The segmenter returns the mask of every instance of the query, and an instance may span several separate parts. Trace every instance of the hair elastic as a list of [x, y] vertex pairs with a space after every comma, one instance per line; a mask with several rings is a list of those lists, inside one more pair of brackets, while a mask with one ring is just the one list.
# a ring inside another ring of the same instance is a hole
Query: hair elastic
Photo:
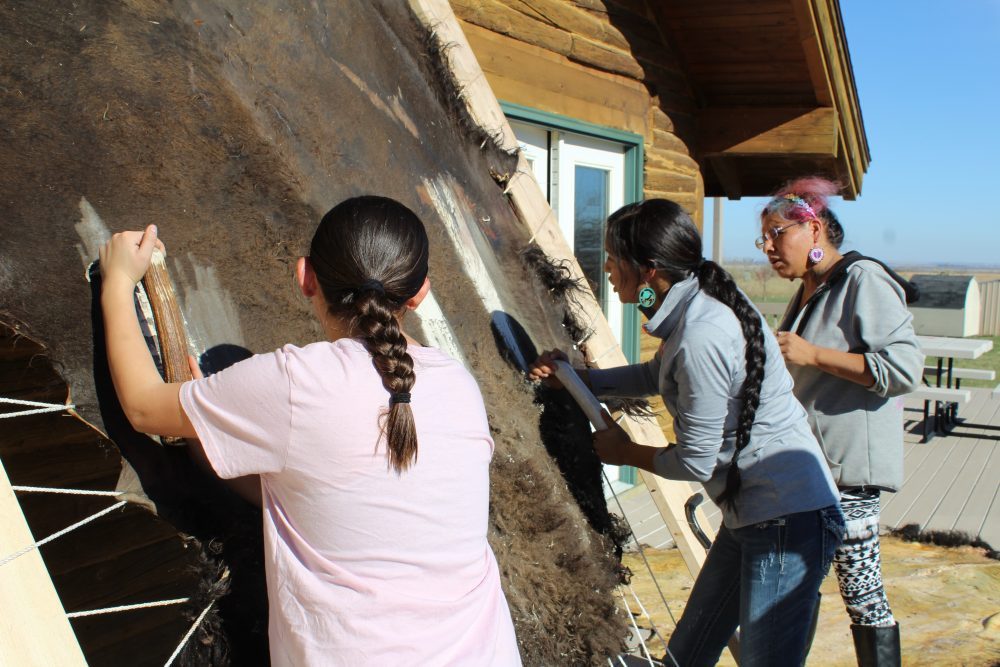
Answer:
[[374, 279], [368, 279], [359, 287], [359, 292], [370, 291], [374, 291], [381, 295], [385, 295], [385, 288], [381, 281]]
[[411, 394], [408, 392], [398, 392], [390, 394], [389, 404], [409, 404], [411, 401]]

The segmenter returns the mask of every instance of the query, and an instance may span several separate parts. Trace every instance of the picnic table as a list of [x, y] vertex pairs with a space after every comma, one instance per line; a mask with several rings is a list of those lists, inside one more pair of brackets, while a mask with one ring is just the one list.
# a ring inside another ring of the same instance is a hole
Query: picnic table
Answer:
[[930, 422], [929, 405], [932, 400], [935, 404], [933, 425], [935, 432], [946, 431], [956, 422], [959, 402], [968, 402], [968, 396], [962, 396], [955, 380], [955, 368], [954, 364], [956, 359], [976, 359], [992, 349], [992, 340], [935, 336], [917, 336], [918, 343], [926, 356], [937, 358], [936, 367], [936, 382], [934, 387], [921, 388], [915, 393], [924, 399], [924, 441], [928, 441], [933, 435], [929, 428]]

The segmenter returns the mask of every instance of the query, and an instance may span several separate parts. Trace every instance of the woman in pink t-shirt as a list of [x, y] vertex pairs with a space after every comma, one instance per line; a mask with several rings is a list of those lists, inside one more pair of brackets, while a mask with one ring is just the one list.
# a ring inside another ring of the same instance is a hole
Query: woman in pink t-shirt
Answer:
[[298, 259], [295, 274], [303, 295], [310, 299], [328, 340], [254, 356], [210, 377], [182, 384], [164, 384], [151, 360], [135, 317], [131, 294], [148, 267], [153, 247], [162, 247], [154, 229], [116, 234], [101, 251], [102, 295], [109, 361], [116, 390], [130, 422], [138, 431], [190, 438], [192, 452], [224, 479], [251, 480], [260, 493], [263, 511], [271, 660], [274, 665], [520, 665], [518, 649], [495, 558], [487, 540], [489, 464], [493, 449], [482, 399], [475, 381], [462, 365], [436, 349], [421, 346], [403, 332], [399, 323], [406, 310], [416, 308], [428, 292], [428, 240], [422, 223], [408, 208], [390, 199], [368, 196], [346, 200], [325, 215], [312, 241], [309, 257]]

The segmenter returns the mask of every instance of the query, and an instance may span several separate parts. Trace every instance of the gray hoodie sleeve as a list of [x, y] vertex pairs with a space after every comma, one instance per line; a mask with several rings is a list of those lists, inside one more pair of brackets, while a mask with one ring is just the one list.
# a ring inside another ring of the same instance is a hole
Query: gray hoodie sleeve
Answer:
[[596, 397], [600, 399], [609, 397], [632, 398], [639, 398], [653, 395], [658, 393], [658, 381], [660, 365], [660, 354], [658, 351], [653, 359], [642, 363], [606, 369], [588, 369], [588, 375], [591, 388]]
[[923, 371], [924, 355], [920, 349], [912, 325], [912, 315], [905, 306], [905, 298], [900, 286], [884, 271], [860, 267], [861, 271], [852, 271], [849, 279], [854, 283], [855, 302], [853, 312], [853, 325], [858, 337], [866, 347], [864, 354], [868, 367], [876, 380], [869, 390], [883, 397], [899, 396], [914, 391], [920, 383]]

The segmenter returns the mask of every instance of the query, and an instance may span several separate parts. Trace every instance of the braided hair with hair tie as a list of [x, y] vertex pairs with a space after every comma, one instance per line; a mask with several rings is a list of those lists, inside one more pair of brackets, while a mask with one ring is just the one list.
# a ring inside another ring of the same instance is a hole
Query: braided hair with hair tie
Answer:
[[372, 364], [389, 396], [387, 409], [379, 418], [387, 446], [387, 465], [400, 474], [416, 462], [418, 446], [410, 394], [416, 381], [413, 360], [407, 350], [407, 341], [399, 325], [398, 316], [405, 303], [419, 293], [427, 278], [429, 242], [423, 225], [414, 213], [398, 202], [384, 197], [364, 196], [346, 200], [324, 215], [310, 246], [310, 258], [320, 287], [332, 314], [344, 317], [350, 322], [350, 335], [359, 340], [372, 357]]
[[746, 343], [744, 351], [746, 377], [743, 386], [743, 404], [740, 411], [735, 438], [735, 452], [727, 473], [726, 487], [717, 500], [738, 515], [738, 507], [734, 500], [741, 486], [738, 462], [740, 454], [749, 443], [752, 428], [760, 403], [766, 359], [765, 344], [760, 315], [746, 297], [738, 288], [731, 275], [715, 262], [705, 260], [698, 269], [698, 278], [701, 289], [711, 296], [729, 307], [737, 317]]

